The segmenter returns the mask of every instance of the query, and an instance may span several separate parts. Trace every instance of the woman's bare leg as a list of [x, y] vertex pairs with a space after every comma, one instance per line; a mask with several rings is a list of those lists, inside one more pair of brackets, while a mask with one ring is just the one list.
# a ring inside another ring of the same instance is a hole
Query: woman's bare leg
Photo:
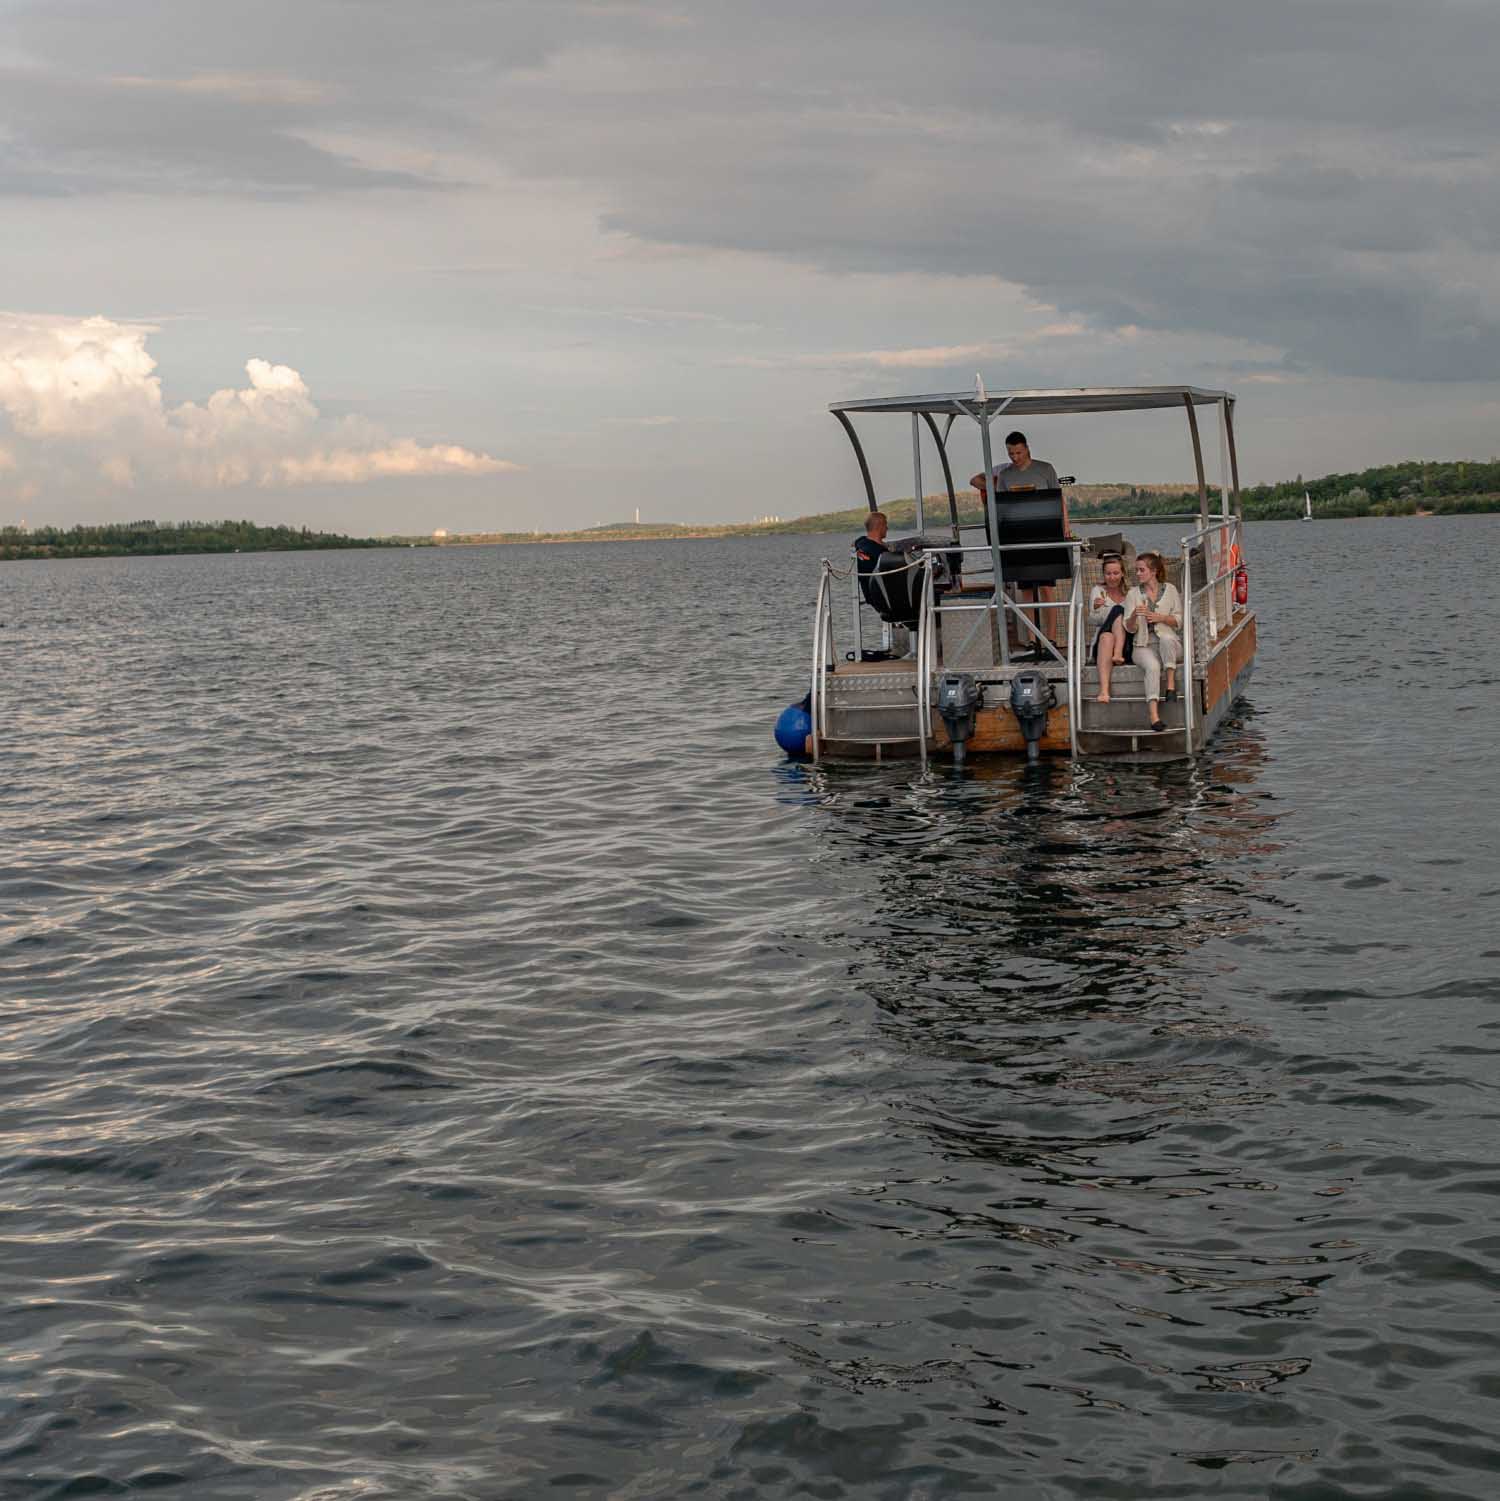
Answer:
[[1123, 617], [1116, 619], [1111, 631], [1112, 637], [1113, 661], [1114, 665], [1123, 665], [1126, 661], [1124, 654], [1125, 635], [1123, 623]]
[[1100, 684], [1100, 691], [1096, 698], [1099, 703], [1110, 703], [1110, 682], [1112, 670], [1111, 650], [1113, 642], [1111, 636], [1106, 635], [1099, 638], [1096, 654], [1096, 660], [1099, 672]]

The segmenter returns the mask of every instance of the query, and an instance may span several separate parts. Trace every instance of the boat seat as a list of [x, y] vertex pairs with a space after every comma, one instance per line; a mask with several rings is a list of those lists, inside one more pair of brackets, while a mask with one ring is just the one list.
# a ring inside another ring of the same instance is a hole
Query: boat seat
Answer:
[[920, 603], [920, 587], [921, 573], [910, 565], [911, 559], [900, 551], [892, 549], [880, 554], [873, 568], [859, 567], [859, 586], [866, 603], [886, 622], [916, 629]]

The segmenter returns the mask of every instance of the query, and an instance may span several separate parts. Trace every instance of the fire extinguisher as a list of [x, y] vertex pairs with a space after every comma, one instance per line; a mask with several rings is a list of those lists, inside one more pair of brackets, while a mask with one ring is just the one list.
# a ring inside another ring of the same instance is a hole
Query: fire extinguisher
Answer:
[[1248, 572], [1245, 564], [1241, 564], [1235, 569], [1234, 580], [1234, 598], [1237, 605], [1244, 606], [1248, 604]]

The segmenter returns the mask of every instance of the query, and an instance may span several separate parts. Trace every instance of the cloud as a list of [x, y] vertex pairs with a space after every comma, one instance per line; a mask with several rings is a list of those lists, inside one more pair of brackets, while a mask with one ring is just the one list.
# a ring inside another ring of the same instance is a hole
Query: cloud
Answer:
[[393, 438], [360, 416], [328, 419], [321, 415], [301, 375], [291, 367], [252, 357], [246, 364], [247, 387], [216, 390], [204, 403], [166, 404], [147, 341], [154, 327], [109, 320], [0, 312], [0, 411], [9, 422], [13, 440], [0, 450], [0, 468], [18, 476], [76, 480], [90, 473], [104, 488], [131, 488], [150, 481], [205, 489], [363, 483], [371, 479], [494, 475], [520, 466], [452, 444], [424, 446], [409, 438]]
[[963, 345], [918, 347], [895, 349], [878, 349], [831, 357], [839, 363], [863, 363], [884, 369], [929, 369], [958, 361], [981, 357], [999, 352], [997, 346], [976, 343]]

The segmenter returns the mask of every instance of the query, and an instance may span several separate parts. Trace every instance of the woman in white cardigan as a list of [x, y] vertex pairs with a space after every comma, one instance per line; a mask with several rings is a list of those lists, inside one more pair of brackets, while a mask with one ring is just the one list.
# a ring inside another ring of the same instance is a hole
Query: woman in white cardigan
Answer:
[[1158, 702], [1161, 697], [1161, 671], [1164, 666], [1167, 674], [1165, 701], [1176, 700], [1176, 669], [1181, 659], [1181, 636], [1183, 609], [1179, 592], [1166, 578], [1165, 564], [1160, 554], [1146, 551], [1136, 559], [1137, 584], [1127, 594], [1124, 604], [1124, 628], [1134, 632], [1134, 661], [1144, 668], [1148, 716], [1153, 731], [1163, 731], [1168, 727], [1158, 718]]

